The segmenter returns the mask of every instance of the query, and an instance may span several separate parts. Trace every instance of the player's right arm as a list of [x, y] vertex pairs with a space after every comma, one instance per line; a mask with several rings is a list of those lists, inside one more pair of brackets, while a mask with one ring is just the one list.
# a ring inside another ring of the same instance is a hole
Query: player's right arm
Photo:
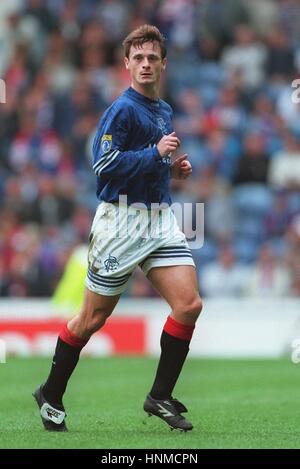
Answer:
[[163, 136], [161, 140], [155, 146], [136, 151], [127, 150], [130, 146], [130, 136], [134, 130], [132, 127], [132, 119], [126, 109], [120, 108], [116, 109], [112, 108], [109, 112], [104, 115], [101, 121], [94, 141], [93, 148], [94, 163], [93, 168], [97, 176], [114, 177], [132, 177], [149, 173], [155, 171], [159, 168], [160, 159], [176, 149], [180, 143], [174, 132], [168, 135]]

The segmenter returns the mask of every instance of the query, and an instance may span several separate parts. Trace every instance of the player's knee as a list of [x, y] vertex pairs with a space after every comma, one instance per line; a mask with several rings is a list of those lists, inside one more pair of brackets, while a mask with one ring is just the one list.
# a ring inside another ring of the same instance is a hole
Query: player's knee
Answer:
[[92, 334], [97, 331], [103, 327], [106, 321], [110, 314], [108, 314], [105, 312], [96, 312], [92, 317], [90, 320], [89, 325], [89, 332]]
[[190, 319], [192, 319], [195, 323], [198, 318], [202, 310], [203, 304], [202, 306], [202, 301], [200, 297], [196, 297], [191, 303], [187, 305], [187, 308], [186, 313]]
[[176, 312], [175, 316], [177, 316], [178, 320], [184, 323], [185, 324], [195, 324], [202, 310], [203, 306], [200, 296], [198, 296], [188, 301], [187, 301], [178, 308]]

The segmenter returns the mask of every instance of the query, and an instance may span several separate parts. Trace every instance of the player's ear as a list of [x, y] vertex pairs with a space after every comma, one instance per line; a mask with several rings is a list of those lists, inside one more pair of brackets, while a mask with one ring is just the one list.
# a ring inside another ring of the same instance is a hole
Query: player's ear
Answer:
[[124, 57], [124, 62], [126, 69], [128, 69], [129, 63], [129, 59], [126, 57]]
[[162, 61], [162, 70], [165, 70], [166, 68], [167, 62], [167, 58], [164, 58]]

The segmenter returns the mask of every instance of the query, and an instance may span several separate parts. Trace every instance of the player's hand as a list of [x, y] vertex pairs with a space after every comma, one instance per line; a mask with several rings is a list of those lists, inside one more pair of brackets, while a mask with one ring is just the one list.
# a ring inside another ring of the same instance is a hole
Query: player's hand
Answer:
[[162, 157], [166, 156], [170, 153], [175, 151], [180, 145], [180, 141], [175, 132], [163, 136], [157, 145], [157, 148], [161, 156]]
[[184, 155], [178, 157], [171, 165], [171, 177], [175, 179], [185, 179], [190, 176], [192, 172], [192, 168], [191, 163], [187, 160], [188, 158], [188, 154], [184, 154]]

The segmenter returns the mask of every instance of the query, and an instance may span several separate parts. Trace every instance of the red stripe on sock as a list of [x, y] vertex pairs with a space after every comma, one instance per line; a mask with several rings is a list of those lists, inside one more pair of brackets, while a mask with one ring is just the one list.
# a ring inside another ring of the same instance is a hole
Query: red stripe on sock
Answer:
[[167, 320], [164, 326], [164, 331], [173, 336], [183, 340], [191, 340], [195, 326], [195, 325], [189, 326], [191, 325], [185, 325], [181, 323], [180, 323], [170, 316], [168, 316]]
[[82, 339], [73, 334], [68, 328], [66, 323], [64, 327], [61, 331], [59, 335], [60, 339], [71, 346], [77, 348], [83, 348], [89, 340]]

